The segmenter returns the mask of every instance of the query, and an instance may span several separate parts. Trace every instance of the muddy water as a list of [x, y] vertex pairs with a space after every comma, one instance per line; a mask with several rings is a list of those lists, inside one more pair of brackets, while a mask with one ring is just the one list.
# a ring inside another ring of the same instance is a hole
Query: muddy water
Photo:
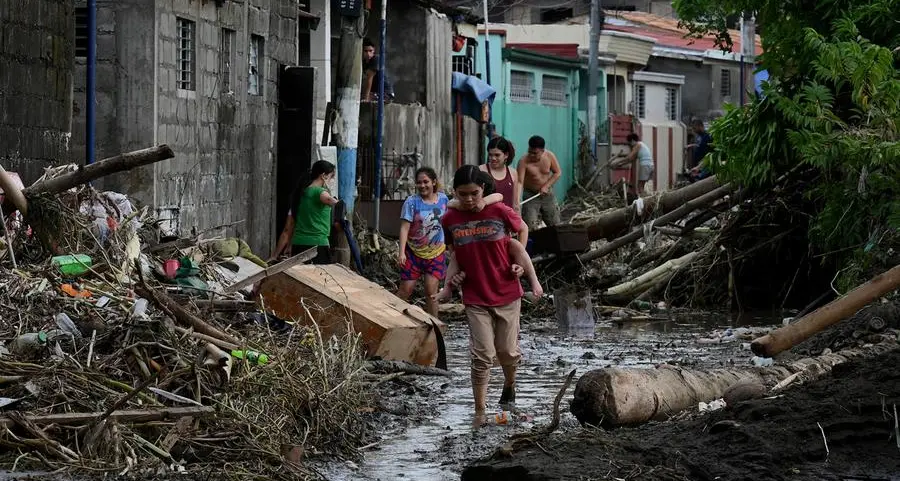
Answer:
[[[521, 337], [523, 356], [517, 383], [517, 412], [506, 425], [491, 424], [474, 432], [471, 427], [473, 404], [468, 374], [467, 331], [463, 322], [451, 323], [447, 335], [448, 367], [455, 375], [451, 378], [417, 378], [399, 395], [395, 392], [385, 394], [385, 403], [400, 402], [412, 407], [410, 418], [386, 429], [380, 442], [367, 448], [362, 463], [336, 463], [322, 467], [321, 472], [328, 480], [343, 481], [357, 480], [382, 481], [401, 479], [428, 480], [456, 480], [466, 463], [490, 453], [510, 435], [551, 421], [553, 401], [568, 371], [576, 369], [576, 377], [588, 370], [612, 366], [648, 367], [664, 362], [686, 366], [709, 367], [748, 363], [752, 353], [740, 342], [713, 344], [697, 342], [715, 328], [754, 324], [774, 324], [772, 317], [732, 319], [720, 316], [694, 317], [683, 319], [598, 324], [594, 339], [574, 338], [558, 335], [555, 324], [525, 323]], [[560, 429], [577, 429], [577, 422], [567, 409], [574, 387], [574, 382], [561, 405], [562, 420]], [[489, 406], [496, 406], [502, 384], [502, 373], [495, 367], [489, 393]]]

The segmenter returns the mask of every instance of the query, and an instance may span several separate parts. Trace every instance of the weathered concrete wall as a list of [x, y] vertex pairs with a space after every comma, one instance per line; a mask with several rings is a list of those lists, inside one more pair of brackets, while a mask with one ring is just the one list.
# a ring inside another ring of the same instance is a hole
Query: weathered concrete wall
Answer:
[[0, 99], [0, 162], [7, 170], [19, 172], [26, 184], [37, 179], [46, 167], [66, 162], [71, 128], [72, 57], [74, 48], [73, 21], [73, 5], [67, 0], [1, 0], [0, 5]]
[[711, 78], [712, 70], [711, 66], [698, 61], [682, 60], [655, 56], [651, 56], [648, 62], [647, 71], [663, 73], [684, 75], [685, 82], [681, 92], [682, 107], [681, 112], [681, 121], [688, 124], [693, 117], [706, 118], [713, 112], [721, 108], [721, 105], [714, 105], [713, 87]]
[[[429, 53], [427, 39], [426, 10], [415, 5], [409, 0], [391, 0], [387, 13], [386, 70], [394, 86], [395, 102], [402, 103], [424, 103], [426, 98], [426, 89], [427, 76], [425, 59]], [[371, 14], [368, 21], [367, 36], [376, 46], [380, 45], [380, 32], [378, 28], [381, 2], [373, 0]]]
[[[258, 251], [268, 251], [274, 240], [274, 220], [277, 102], [277, 81], [280, 64], [294, 65], [297, 53], [296, 1], [290, 0], [232, 0], [219, 7], [213, 2], [182, 0], [99, 0], [98, 19], [100, 34], [98, 41], [98, 158], [157, 144], [169, 144], [177, 154], [174, 159], [108, 180], [102, 187], [122, 191], [147, 204], [178, 210], [182, 232], [199, 231], [227, 224], [231, 225], [224, 233], [243, 237]], [[195, 22], [195, 90], [180, 90], [177, 84], [177, 21], [179, 17]], [[248, 59], [251, 34], [264, 38], [261, 95], [248, 94]], [[234, 30], [231, 90], [224, 89], [221, 72], [222, 28]], [[74, 118], [83, 125], [84, 110], [78, 103]], [[83, 64], [76, 75], [83, 78]]]

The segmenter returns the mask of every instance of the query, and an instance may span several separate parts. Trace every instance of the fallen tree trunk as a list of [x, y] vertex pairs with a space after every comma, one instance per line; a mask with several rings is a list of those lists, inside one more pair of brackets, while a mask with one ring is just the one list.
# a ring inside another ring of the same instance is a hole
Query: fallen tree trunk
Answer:
[[897, 342], [884, 342], [866, 348], [846, 350], [813, 358], [806, 358], [783, 365], [761, 368], [752, 367], [699, 371], [666, 366], [655, 369], [625, 368], [610, 368], [590, 371], [582, 376], [577, 383], [570, 410], [582, 424], [597, 425], [608, 428], [627, 425], [634, 425], [653, 420], [664, 420], [681, 411], [697, 407], [699, 402], [709, 402], [721, 398], [730, 387], [740, 383], [760, 383], [766, 386], [774, 386], [797, 372], [812, 379], [830, 371], [832, 367], [855, 358], [872, 357], [898, 348]]
[[651, 215], [665, 214], [681, 206], [690, 200], [705, 194], [719, 187], [717, 176], [712, 176], [677, 190], [669, 191], [656, 195], [644, 197], [643, 213], [639, 216], [634, 205], [618, 209], [602, 214], [593, 220], [585, 223], [588, 230], [588, 236], [591, 241], [606, 238], [612, 238], [618, 235], [621, 231], [642, 218]]
[[[661, 216], [651, 221], [654, 224], [664, 225], [682, 218], [695, 210], [729, 194], [733, 191], [734, 187], [729, 183], [703, 194], [684, 203], [680, 206]], [[588, 262], [606, 255], [643, 237], [644, 233], [644, 228], [636, 228], [631, 232], [616, 239], [606, 244], [595, 250], [577, 256], [580, 262]]]
[[38, 182], [24, 189], [25, 197], [43, 194], [56, 194], [78, 186], [115, 173], [130, 170], [142, 166], [151, 164], [174, 157], [174, 152], [167, 144], [135, 151], [104, 159], [81, 168], [74, 172]]
[[646, 290], [655, 286], [660, 282], [664, 282], [685, 265], [693, 261], [699, 253], [692, 252], [676, 259], [669, 260], [657, 267], [637, 277], [628, 281], [609, 288], [604, 294], [604, 296], [617, 296], [638, 295]]
[[900, 287], [900, 264], [877, 276], [864, 284], [859, 286], [843, 297], [839, 298], [786, 326], [775, 330], [751, 342], [751, 349], [755, 354], [766, 357], [771, 357], [792, 347], [830, 326], [850, 317], [868, 304], [876, 300], [882, 296]]

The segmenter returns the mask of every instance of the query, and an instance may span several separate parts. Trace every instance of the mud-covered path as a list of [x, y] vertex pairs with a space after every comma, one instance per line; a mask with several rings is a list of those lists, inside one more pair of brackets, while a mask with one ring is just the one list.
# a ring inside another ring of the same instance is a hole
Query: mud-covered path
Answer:
[[[524, 356], [517, 383], [517, 409], [522, 413], [507, 425], [490, 425], [475, 431], [471, 430], [472, 412], [471, 387], [468, 374], [468, 333], [463, 322], [450, 320], [447, 338], [448, 367], [455, 375], [451, 378], [418, 378], [394, 382], [381, 390], [380, 407], [400, 415], [382, 424], [383, 433], [381, 441], [366, 449], [362, 463], [334, 463], [322, 468], [322, 474], [330, 480], [458, 480], [465, 465], [492, 452], [511, 434], [527, 430], [535, 425], [548, 423], [552, 414], [552, 402], [568, 372], [575, 368], [578, 375], [589, 370], [613, 365], [650, 366], [663, 362], [702, 367], [713, 367], [731, 363], [747, 363], [751, 355], [739, 341], [712, 345], [697, 342], [713, 328], [731, 324], [727, 317], [711, 316], [701, 320], [685, 321], [661, 320], [598, 325], [594, 339], [577, 339], [558, 336], [555, 324], [534, 321], [524, 323], [521, 341]], [[561, 406], [562, 421], [560, 432], [580, 430], [567, 408], [572, 394], [571, 387]], [[496, 405], [503, 375], [494, 368], [489, 403]]]

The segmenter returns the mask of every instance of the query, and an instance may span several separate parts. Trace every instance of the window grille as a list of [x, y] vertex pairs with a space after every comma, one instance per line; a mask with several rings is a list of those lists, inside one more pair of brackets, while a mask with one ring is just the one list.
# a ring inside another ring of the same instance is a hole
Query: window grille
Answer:
[[248, 92], [251, 95], [263, 95], [262, 81], [264, 80], [263, 71], [264, 49], [264, 39], [260, 36], [251, 34], [249, 54]]
[[646, 119], [646, 89], [645, 85], [641, 84], [637, 84], [635, 88], [634, 102], [635, 104], [635, 111], [638, 118], [642, 119]]
[[195, 90], [195, 69], [196, 65], [195, 58], [195, 40], [196, 26], [195, 22], [182, 18], [177, 18], [177, 88], [184, 90]]
[[530, 72], [512, 70], [511, 72], [510, 87], [510, 99], [513, 102], [528, 103], [534, 103], [534, 74]]
[[87, 57], [88, 39], [87, 18], [88, 12], [86, 7], [76, 7], [74, 15], [75, 21], [75, 56], [82, 58]]
[[731, 78], [731, 70], [723, 68], [721, 71], [720, 80], [721, 83], [720, 88], [720, 94], [723, 99], [732, 97]]
[[568, 106], [568, 78], [549, 75], [542, 75], [541, 104], [551, 106]]
[[667, 102], [666, 107], [667, 118], [671, 121], [677, 121], [680, 117], [680, 111], [679, 107], [680, 101], [680, 89], [677, 87], [666, 87], [666, 98]]
[[233, 91], [234, 79], [234, 40], [237, 34], [234, 30], [223, 28], [221, 32], [220, 65], [220, 79], [222, 92], [229, 92]]

